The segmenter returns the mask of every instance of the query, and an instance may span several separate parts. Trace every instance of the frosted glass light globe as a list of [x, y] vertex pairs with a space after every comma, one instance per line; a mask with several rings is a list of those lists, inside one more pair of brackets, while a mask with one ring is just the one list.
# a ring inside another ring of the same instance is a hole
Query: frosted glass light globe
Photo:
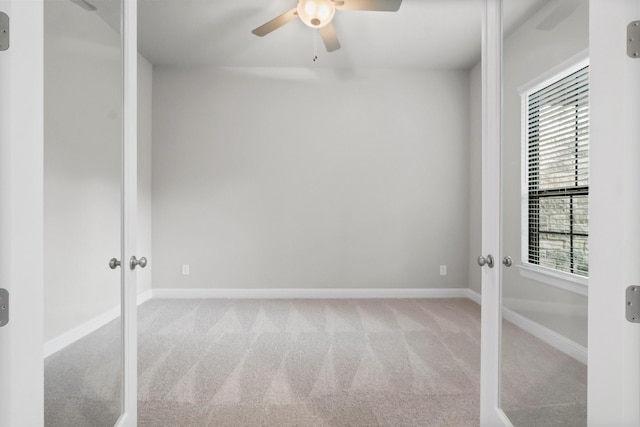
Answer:
[[321, 28], [330, 23], [335, 13], [335, 7], [331, 0], [299, 0], [297, 7], [297, 13], [301, 20], [308, 26], [314, 28]]

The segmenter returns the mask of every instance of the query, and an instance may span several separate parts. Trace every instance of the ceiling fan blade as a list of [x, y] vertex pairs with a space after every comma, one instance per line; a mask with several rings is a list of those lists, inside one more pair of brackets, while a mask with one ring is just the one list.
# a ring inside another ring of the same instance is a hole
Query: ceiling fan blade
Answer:
[[252, 33], [258, 36], [262, 37], [292, 21], [297, 17], [297, 12], [296, 8], [291, 10], [254, 29]]
[[354, 11], [358, 10], [363, 11], [387, 11], [394, 12], [399, 10], [402, 0], [339, 0], [334, 1], [335, 9], [341, 10]]
[[79, 6], [88, 11], [96, 11], [97, 9], [96, 7], [84, 0], [71, 0], [71, 2], [72, 2]]
[[334, 26], [331, 22], [330, 23], [319, 29], [320, 34], [323, 41], [328, 52], [332, 52], [339, 49], [341, 47], [336, 35]]

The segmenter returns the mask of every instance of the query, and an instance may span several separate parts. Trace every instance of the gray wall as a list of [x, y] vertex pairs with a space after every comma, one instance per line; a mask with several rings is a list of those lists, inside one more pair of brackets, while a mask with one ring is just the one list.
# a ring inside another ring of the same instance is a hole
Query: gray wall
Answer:
[[[540, 30], [535, 28], [553, 9], [558, 4], [553, 2], [525, 22], [506, 38], [504, 45], [504, 84], [503, 91], [504, 113], [504, 132], [503, 163], [503, 239], [504, 253], [511, 255], [517, 265], [521, 262], [521, 108], [518, 88], [584, 50], [588, 48], [588, 2], [585, 0], [573, 14], [552, 30]], [[583, 296], [522, 277], [515, 267], [504, 270], [503, 283], [503, 300], [504, 306], [582, 345], [587, 346], [587, 298]], [[481, 124], [479, 120], [472, 120], [470, 155], [473, 163], [471, 167], [471, 201], [470, 222], [477, 222], [481, 212], [481, 204], [478, 198], [481, 160]], [[480, 252], [480, 228], [472, 226], [470, 238], [470, 261], [469, 266], [470, 288], [480, 292], [480, 278], [475, 259]], [[479, 67], [475, 66], [471, 73], [473, 108], [482, 108], [478, 97], [481, 91]]]
[[[187, 69], [155, 67], [153, 93], [153, 216], [154, 288], [307, 288], [468, 287], [468, 264], [460, 261], [468, 250], [468, 136], [469, 94], [468, 73], [453, 71], [369, 71], [342, 81], [329, 70]], [[181, 276], [181, 264], [190, 264], [191, 275]], [[448, 265], [448, 276], [439, 276], [440, 264]]]
[[[137, 251], [139, 257], [144, 256], [152, 262], [153, 258], [152, 247], [152, 202], [151, 198], [152, 190], [152, 97], [153, 65], [139, 54], [138, 59], [138, 182], [138, 222]], [[137, 269], [137, 285], [139, 294], [152, 289], [152, 269], [148, 267], [144, 269]]]
[[469, 116], [470, 120], [469, 145], [469, 190], [470, 194], [469, 205], [469, 250], [468, 263], [469, 288], [476, 292], [481, 294], [481, 270], [477, 263], [477, 257], [482, 255], [482, 151], [482, 72], [481, 62], [479, 63], [469, 71], [470, 79], [470, 100], [469, 105], [470, 111]]
[[[119, 35], [95, 14], [88, 13], [67, 0], [45, 3], [45, 107], [44, 212], [45, 216], [44, 271], [44, 340], [49, 340], [119, 305], [120, 297], [120, 273], [107, 268], [109, 258], [120, 256], [120, 196], [122, 113], [122, 67]], [[150, 159], [151, 131], [150, 115], [151, 95], [151, 65], [141, 58], [141, 121], [140, 130], [141, 152], [141, 197], [142, 223], [150, 223]], [[151, 288], [150, 272], [141, 273], [140, 291]], [[140, 234], [144, 247], [150, 248], [150, 230], [143, 227]]]

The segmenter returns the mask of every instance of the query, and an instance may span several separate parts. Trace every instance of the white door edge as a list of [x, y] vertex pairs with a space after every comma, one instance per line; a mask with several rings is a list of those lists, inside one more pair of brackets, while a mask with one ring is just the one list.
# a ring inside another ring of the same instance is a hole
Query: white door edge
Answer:
[[495, 261], [494, 267], [490, 268], [486, 265], [482, 267], [481, 361], [480, 426], [510, 426], [509, 421], [500, 408], [500, 376], [501, 300], [500, 236], [501, 226], [501, 174], [502, 102], [502, 0], [484, 0], [482, 45], [482, 254], [477, 254], [486, 257], [492, 255]]
[[122, 248], [121, 252], [122, 294], [123, 361], [123, 399], [122, 416], [116, 425], [124, 427], [137, 425], [137, 274], [139, 267], [135, 270], [130, 270], [129, 261], [133, 255], [139, 258], [143, 255], [137, 253], [136, 238], [137, 230], [137, 87], [137, 0], [123, 0], [123, 28], [122, 33], [124, 64], [123, 150], [122, 209]]

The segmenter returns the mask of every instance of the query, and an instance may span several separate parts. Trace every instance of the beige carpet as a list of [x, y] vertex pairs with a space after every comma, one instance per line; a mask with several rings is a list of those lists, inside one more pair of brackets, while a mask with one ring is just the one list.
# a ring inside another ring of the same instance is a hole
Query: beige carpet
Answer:
[[[479, 419], [480, 306], [467, 299], [441, 300], [153, 300], [142, 305], [139, 312], [139, 426], [260, 426], [476, 426]], [[90, 336], [46, 359], [46, 425], [113, 426], [113, 416], [117, 417], [119, 381], [105, 346], [115, 344], [106, 338], [117, 331], [117, 321]], [[548, 361], [528, 367], [519, 378], [511, 372], [505, 383], [514, 417], [519, 417], [517, 425], [549, 425], [550, 413], [581, 420], [579, 405], [567, 405], [566, 393], [574, 400], [586, 399], [586, 376], [580, 377], [584, 367], [509, 324], [504, 333], [521, 341], [530, 354], [524, 359], [517, 353], [506, 357], [505, 363], [529, 363], [539, 355]], [[555, 405], [536, 405], [536, 399], [549, 397], [544, 382], [551, 379], [539, 370], [561, 366], [553, 372], [551, 386], [568, 385], [554, 394]]]
[[157, 301], [146, 304], [139, 347], [140, 369], [139, 378], [140, 425], [329, 425], [476, 425], [478, 416], [478, 306], [469, 301], [429, 300], [252, 300]]
[[502, 408], [515, 427], [540, 427], [549, 426], [578, 427], [587, 425], [587, 366], [547, 345], [511, 323], [504, 321], [503, 326], [502, 353]]

